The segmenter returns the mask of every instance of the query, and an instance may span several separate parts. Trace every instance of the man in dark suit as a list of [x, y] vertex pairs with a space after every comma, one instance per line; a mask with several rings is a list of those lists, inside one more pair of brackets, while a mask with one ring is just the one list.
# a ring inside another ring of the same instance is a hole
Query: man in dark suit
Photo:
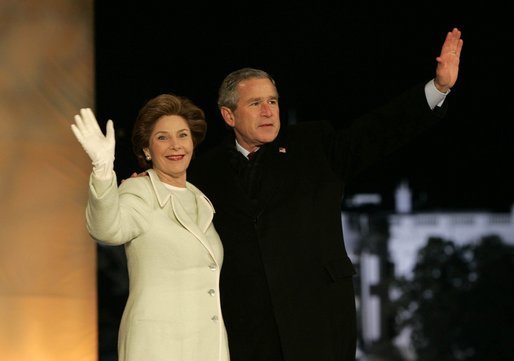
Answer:
[[407, 92], [385, 106], [355, 121], [347, 128], [335, 131], [325, 122], [306, 122], [280, 129], [278, 92], [270, 75], [259, 69], [244, 68], [227, 75], [220, 88], [218, 102], [223, 120], [234, 131], [225, 142], [197, 157], [188, 171], [188, 176], [212, 201], [216, 210], [214, 221], [224, 246], [224, 263], [221, 278], [222, 311], [226, 324], [232, 361], [355, 361], [356, 343], [356, 317], [352, 277], [355, 272], [344, 246], [341, 221], [341, 201], [345, 187], [357, 174], [437, 122], [442, 116], [445, 97], [457, 80], [462, 41], [460, 30], [454, 29], [448, 33], [437, 61], [436, 75], [434, 79]]

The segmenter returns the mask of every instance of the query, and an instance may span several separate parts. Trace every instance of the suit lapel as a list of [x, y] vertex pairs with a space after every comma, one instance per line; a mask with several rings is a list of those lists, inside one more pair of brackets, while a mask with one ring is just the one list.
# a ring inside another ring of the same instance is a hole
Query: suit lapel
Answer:
[[187, 186], [195, 195], [198, 209], [198, 219], [197, 223], [198, 227], [203, 234], [207, 233], [207, 230], [212, 223], [214, 211], [214, 207], [208, 198], [202, 193], [192, 184], [188, 183]]
[[238, 209], [241, 212], [248, 214], [260, 213], [265, 207], [279, 197], [283, 188], [287, 185], [287, 170], [289, 166], [289, 156], [287, 147], [283, 145], [281, 140], [277, 140], [262, 147], [257, 153], [253, 162], [259, 162], [256, 166], [260, 167], [259, 186], [257, 201], [251, 199], [243, 184], [239, 167], [243, 167], [248, 160], [235, 148], [235, 140], [232, 138], [225, 141], [224, 148], [221, 157], [225, 161], [220, 161], [217, 165], [221, 167], [215, 171], [232, 175], [228, 177], [221, 177], [229, 183], [217, 185], [218, 189], [216, 193], [224, 193], [229, 192], [234, 195], [231, 197], [224, 197], [214, 200], [215, 204], [228, 202], [227, 206], [234, 210]]
[[227, 176], [214, 178], [222, 181], [209, 185], [217, 189], [212, 193], [224, 195], [212, 200], [217, 207], [222, 206], [231, 210], [251, 215], [254, 213], [255, 204], [251, 199], [246, 191], [241, 178], [243, 170], [242, 169], [248, 161], [241, 153], [236, 150], [233, 138], [231, 143], [225, 143], [222, 150], [219, 154], [220, 160], [216, 165], [214, 172], [227, 175]]
[[[170, 197], [171, 203], [171, 209], [174, 216], [180, 224], [197, 238], [208, 251], [214, 258], [214, 253], [210, 244], [204, 232], [189, 216], [176, 197], [172, 196]], [[210, 203], [208, 206], [202, 198], [197, 195], [196, 197], [197, 201], [199, 222], [201, 220], [206, 231], [208, 224], [206, 228], [206, 222], [212, 219], [212, 208], [210, 208], [210, 217], [208, 216]]]
[[279, 144], [281, 142], [274, 142], [267, 145], [265, 151], [260, 160], [262, 169], [262, 173], [259, 198], [264, 207], [274, 201], [283, 191], [283, 187], [287, 186], [288, 173], [287, 170], [289, 167], [289, 156], [287, 152], [287, 148]]
[[152, 185], [157, 196], [160, 205], [163, 209], [167, 203], [170, 202], [170, 216], [175, 219], [186, 229], [197, 238], [208, 251], [215, 260], [216, 258], [211, 245], [205, 234], [209, 226], [212, 222], [214, 209], [210, 202], [196, 187], [189, 183], [187, 183], [187, 188], [191, 190], [195, 195], [198, 209], [198, 224], [195, 223], [189, 216], [177, 198], [173, 196], [169, 190], [161, 183], [154, 171], [150, 169], [148, 173], [150, 177]]

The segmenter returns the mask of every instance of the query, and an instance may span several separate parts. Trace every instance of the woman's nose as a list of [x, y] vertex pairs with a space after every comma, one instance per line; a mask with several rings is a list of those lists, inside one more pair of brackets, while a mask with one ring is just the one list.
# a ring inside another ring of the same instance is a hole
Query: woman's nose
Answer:
[[178, 140], [170, 140], [169, 148], [172, 149], [179, 149], [180, 147], [180, 142], [176, 141]]

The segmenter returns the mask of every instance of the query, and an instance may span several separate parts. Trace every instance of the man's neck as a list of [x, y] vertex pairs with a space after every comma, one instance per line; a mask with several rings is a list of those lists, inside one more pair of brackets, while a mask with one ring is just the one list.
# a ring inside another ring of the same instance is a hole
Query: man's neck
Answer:
[[[236, 149], [246, 157], [248, 157], [248, 154], [251, 152], [249, 151], [240, 145], [236, 138], [235, 142], [236, 144]], [[256, 147], [251, 151], [256, 151], [261, 147]]]

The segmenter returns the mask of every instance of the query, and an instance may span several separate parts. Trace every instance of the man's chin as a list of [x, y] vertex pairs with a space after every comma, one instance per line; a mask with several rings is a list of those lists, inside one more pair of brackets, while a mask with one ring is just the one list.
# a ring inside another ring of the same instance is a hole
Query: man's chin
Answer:
[[264, 144], [274, 141], [278, 134], [278, 133], [279, 132], [274, 129], [273, 131], [265, 132], [264, 134], [262, 133], [260, 134], [259, 141], [263, 143]]

